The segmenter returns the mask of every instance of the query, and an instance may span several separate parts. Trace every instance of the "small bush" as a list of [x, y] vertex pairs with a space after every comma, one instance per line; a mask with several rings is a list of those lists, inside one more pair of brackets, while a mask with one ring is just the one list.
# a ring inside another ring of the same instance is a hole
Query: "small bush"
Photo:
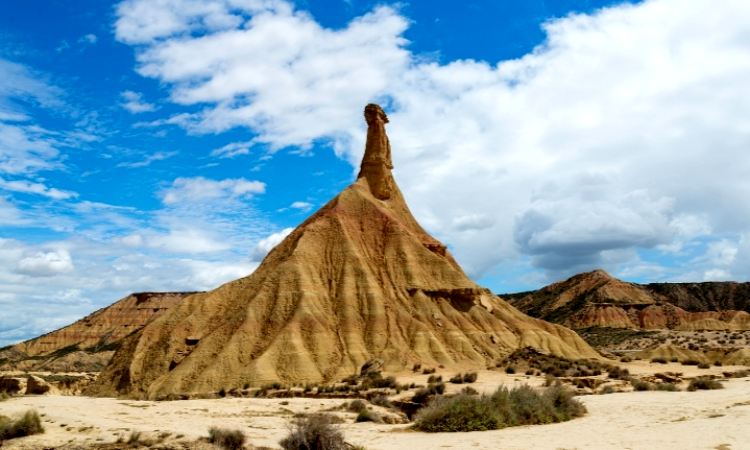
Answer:
[[421, 371], [421, 364], [417, 363], [415, 363], [412, 369], [414, 373], [419, 372], [420, 369]]
[[424, 368], [422, 372], [424, 374], [434, 374], [436, 371], [436, 369], [434, 368]]
[[386, 396], [382, 395], [378, 395], [374, 397], [370, 400], [372, 404], [386, 408], [393, 408], [394, 406], [391, 402]]
[[458, 384], [462, 384], [464, 382], [463, 379], [463, 375], [459, 373], [460, 374], [457, 374], [451, 378], [449, 380], [450, 383]]
[[441, 374], [440, 376], [430, 375], [432, 376], [428, 377], [428, 384], [442, 382], [442, 378]]
[[474, 396], [459, 395], [455, 397], [438, 399], [429, 406], [419, 411], [416, 418], [415, 429], [430, 432], [453, 431], [473, 431], [498, 429], [504, 427], [501, 419], [489, 398], [485, 396], [478, 397]]
[[356, 419], [356, 422], [374, 422], [378, 423], [383, 422], [378, 414], [366, 409], [360, 411]]
[[685, 365], [692, 365], [697, 366], [701, 364], [700, 361], [699, 361], [695, 359], [687, 359], [680, 364]]
[[676, 392], [680, 391], [678, 387], [676, 385], [669, 383], [659, 383], [654, 386], [657, 391], [661, 391]]
[[367, 406], [366, 402], [360, 399], [356, 399], [349, 404], [347, 408], [348, 411], [358, 413], [362, 411], [367, 410]]
[[706, 369], [710, 368], [710, 365], [707, 363], [699, 363], [697, 367], [701, 369]]
[[628, 377], [629, 377], [629, 372], [627, 369], [623, 369], [618, 366], [617, 366], [610, 368], [608, 372], [608, 377], [614, 379], [624, 379]]
[[44, 433], [44, 427], [42, 426], [40, 418], [38, 414], [35, 410], [27, 410], [22, 417], [15, 421], [9, 419], [5, 420], [0, 415], [0, 442], [10, 439]]
[[290, 424], [289, 435], [280, 441], [280, 446], [285, 450], [346, 450], [347, 448], [342, 432], [336, 424], [331, 415], [317, 413], [307, 416], [295, 418]]
[[468, 373], [463, 376], [463, 382], [466, 383], [475, 383], [479, 375], [475, 372], [472, 373]]
[[442, 395], [445, 390], [445, 384], [441, 382], [442, 383], [430, 384], [425, 388], [421, 388], [416, 391], [412, 398], [412, 402], [417, 403], [426, 403], [430, 397], [437, 395]]
[[508, 374], [515, 374], [516, 372], [516, 370], [514, 366], [510, 365], [506, 367], [505, 372]]
[[605, 386], [600, 392], [600, 394], [606, 395], [607, 394], [611, 394], [616, 392], [615, 388], [613, 386], [609, 385], [610, 386]]
[[650, 361], [653, 363], [667, 364], [668, 362], [666, 358], [662, 357], [656, 357], [658, 358], [654, 358]]
[[648, 382], [640, 380], [634, 379], [631, 380], [632, 387], [633, 386], [635, 391], [643, 391], [652, 390], [653, 386]]
[[620, 358], [620, 362], [626, 363], [631, 362], [632, 362], [633, 359], [631, 357], [627, 356], [622, 356], [624, 357]]
[[696, 378], [691, 381], [687, 389], [687, 390], [692, 392], [698, 390], [705, 390], [722, 389], [723, 385], [719, 382], [708, 378]]
[[479, 393], [477, 390], [469, 386], [465, 386], [460, 392], [460, 394], [465, 395], [478, 395]]
[[246, 437], [243, 431], [236, 429], [232, 430], [215, 427], [211, 427], [209, 430], [209, 442], [216, 444], [227, 450], [234, 450], [241, 449], [245, 443]]

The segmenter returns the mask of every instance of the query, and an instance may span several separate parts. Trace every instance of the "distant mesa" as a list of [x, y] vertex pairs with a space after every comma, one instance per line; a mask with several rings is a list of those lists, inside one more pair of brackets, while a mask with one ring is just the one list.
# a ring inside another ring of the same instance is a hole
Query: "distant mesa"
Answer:
[[210, 291], [189, 296], [125, 340], [88, 394], [159, 399], [171, 394], [206, 392], [278, 381], [286, 383], [329, 382], [358, 372], [367, 361], [381, 360], [385, 371], [403, 370], [417, 364], [467, 370], [487, 367], [518, 348], [529, 346], [570, 358], [598, 358], [598, 354], [571, 330], [524, 315], [487, 290], [470, 281], [444, 245], [426, 233], [412, 215], [392, 175], [391, 146], [385, 130], [388, 118], [378, 105], [370, 104], [364, 109], [368, 130], [366, 147], [358, 179], [300, 225], [268, 254], [253, 274]]
[[750, 330], [750, 283], [722, 282], [692, 283], [658, 283], [643, 285], [624, 282], [612, 277], [602, 269], [576, 275], [568, 279], [532, 292], [500, 296], [528, 315], [576, 329], [595, 327], [627, 328], [649, 330], [712, 331], [737, 331]]

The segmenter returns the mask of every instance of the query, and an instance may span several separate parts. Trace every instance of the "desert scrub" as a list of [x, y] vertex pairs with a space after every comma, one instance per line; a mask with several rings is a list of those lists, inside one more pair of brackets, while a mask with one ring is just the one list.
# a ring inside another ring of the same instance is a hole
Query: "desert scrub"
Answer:
[[635, 391], [644, 391], [653, 390], [653, 386], [651, 383], [644, 381], [636, 379], [633, 379], [630, 381]]
[[421, 388], [416, 391], [411, 400], [412, 402], [417, 403], [425, 403], [432, 397], [438, 395], [442, 395], [445, 390], [445, 384], [441, 382], [434, 384], [430, 384], [425, 388]]
[[226, 450], [235, 450], [242, 449], [246, 439], [246, 437], [243, 431], [236, 429], [231, 430], [214, 427], [209, 428], [209, 442], [216, 444]]
[[280, 441], [280, 446], [285, 450], [347, 450], [348, 446], [340, 429], [336, 424], [332, 416], [325, 414], [318, 413], [307, 416], [296, 417], [290, 424], [289, 435]]
[[359, 423], [360, 422], [369, 422], [382, 423], [382, 420], [379, 414], [376, 413], [367, 409], [364, 409], [359, 412], [357, 416], [355, 421]]
[[15, 421], [0, 415], [0, 442], [11, 439], [43, 433], [45, 431], [38, 414], [35, 410], [27, 410], [22, 417]]
[[450, 431], [473, 431], [499, 429], [510, 426], [559, 422], [582, 416], [586, 411], [585, 407], [563, 387], [559, 385], [548, 388], [542, 395], [530, 387], [525, 385], [510, 390], [503, 386], [491, 395], [468, 395], [462, 394], [452, 397], [441, 397], [436, 399], [428, 406], [418, 412], [415, 421], [415, 429], [431, 432]]
[[670, 383], [663, 382], [665, 383], [659, 383], [655, 384], [655, 390], [659, 391], [678, 392], [681, 390], [675, 385]]
[[696, 378], [691, 381], [687, 389], [687, 390], [692, 392], [698, 390], [705, 390], [722, 389], [723, 385], [719, 382], [708, 378]]

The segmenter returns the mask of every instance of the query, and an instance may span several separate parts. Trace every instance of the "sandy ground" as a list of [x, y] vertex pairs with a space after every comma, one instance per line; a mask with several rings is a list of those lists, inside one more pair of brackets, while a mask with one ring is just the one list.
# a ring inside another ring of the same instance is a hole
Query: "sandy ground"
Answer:
[[[589, 410], [585, 417], [561, 424], [517, 427], [485, 432], [428, 434], [410, 430], [408, 425], [388, 425], [368, 423], [354, 424], [354, 413], [339, 413], [346, 421], [342, 428], [348, 441], [371, 450], [423, 449], [446, 448], [458, 449], [555, 450], [697, 449], [750, 450], [750, 378], [725, 380], [723, 390], [672, 393], [655, 391], [622, 393], [579, 397]], [[121, 432], [126, 438], [131, 431], [140, 431], [155, 436], [162, 431], [171, 433], [169, 440], [193, 440], [206, 435], [210, 426], [243, 429], [251, 444], [278, 448], [278, 441], [287, 434], [287, 424], [294, 413], [334, 408], [346, 400], [297, 399], [246, 399], [242, 398], [161, 402], [134, 401], [104, 398], [53, 396], [24, 396], [0, 402], [0, 414], [14, 416], [32, 408], [42, 414], [47, 433], [6, 442], [4, 448], [38, 448], [61, 445], [68, 442], [113, 442]], [[707, 371], [677, 364], [664, 365], [638, 361], [623, 365], [633, 373], [653, 373], [659, 371], [683, 372], [686, 377], [741, 369], [737, 367], [713, 368]], [[542, 380], [538, 378], [482, 371], [473, 387], [481, 391], [493, 390], [500, 382], [509, 385], [522, 383], [539, 384]], [[415, 382], [425, 383], [426, 375], [403, 374], [397, 378], [404, 383], [410, 376]], [[444, 380], [454, 374], [442, 373]], [[452, 390], [462, 387], [448, 384]]]

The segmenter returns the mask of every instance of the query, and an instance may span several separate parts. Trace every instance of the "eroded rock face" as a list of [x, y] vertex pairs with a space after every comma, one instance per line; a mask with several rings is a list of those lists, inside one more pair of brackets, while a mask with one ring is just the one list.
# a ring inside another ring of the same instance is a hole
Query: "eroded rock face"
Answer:
[[30, 356], [46, 355], [75, 345], [81, 350], [89, 348], [104, 347], [117, 342], [126, 336], [133, 333], [194, 292], [174, 293], [158, 293], [146, 292], [144, 293], [135, 293], [68, 326], [13, 346], [18, 350]]
[[29, 375], [27, 382], [26, 395], [42, 395], [47, 393], [51, 391], [51, 386], [45, 381], [37, 376], [33, 375]]
[[534, 346], [571, 359], [599, 356], [571, 330], [526, 316], [468, 279], [445, 246], [426, 233], [414, 219], [391, 175], [390, 149], [383, 125], [388, 121], [380, 108], [369, 104], [366, 112], [369, 126], [367, 149], [359, 179], [315, 213], [272, 250], [254, 273], [247, 277], [226, 284], [210, 292], [190, 296], [126, 340], [88, 393], [95, 395], [121, 395], [163, 398], [170, 394], [212, 391], [272, 382], [326, 382], [358, 373], [367, 361], [381, 360], [385, 371], [408, 369], [416, 363], [465, 370], [485, 367], [519, 347]]
[[[533, 292], [520, 295], [502, 296], [512, 304], [530, 315], [577, 329], [592, 327], [632, 328], [649, 330], [666, 329], [687, 331], [716, 330], [737, 331], [750, 329], [750, 314], [744, 311], [724, 310], [689, 312], [670, 302], [665, 292], [687, 304], [695, 304], [684, 298], [686, 288], [678, 286], [673, 289], [659, 284], [659, 291], [652, 289], [652, 285], [641, 285], [626, 282], [610, 277], [603, 269], [590, 272], [583, 273]], [[712, 305], [731, 303], [712, 296]], [[739, 288], [733, 290], [719, 289], [721, 291], [736, 292]], [[702, 293], [708, 297], [707, 290], [703, 288]]]

